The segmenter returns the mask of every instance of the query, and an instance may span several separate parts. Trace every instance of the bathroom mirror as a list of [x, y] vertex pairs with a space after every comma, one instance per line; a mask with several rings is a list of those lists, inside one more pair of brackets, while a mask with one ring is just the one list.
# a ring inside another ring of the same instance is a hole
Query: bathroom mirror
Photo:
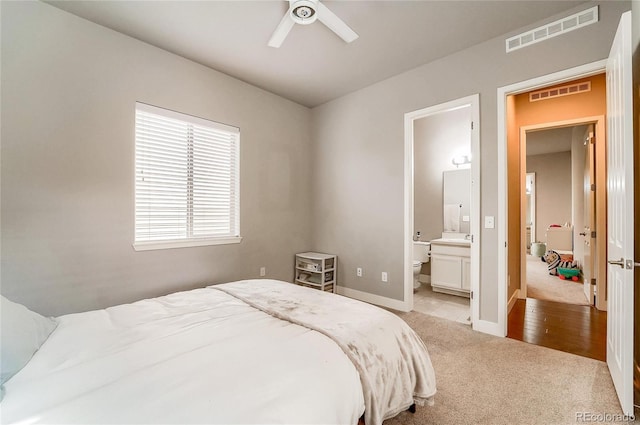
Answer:
[[470, 169], [464, 169], [452, 170], [443, 172], [443, 215], [444, 220], [443, 227], [443, 238], [448, 233], [455, 237], [459, 234], [465, 235], [470, 234], [470, 212], [471, 184]]

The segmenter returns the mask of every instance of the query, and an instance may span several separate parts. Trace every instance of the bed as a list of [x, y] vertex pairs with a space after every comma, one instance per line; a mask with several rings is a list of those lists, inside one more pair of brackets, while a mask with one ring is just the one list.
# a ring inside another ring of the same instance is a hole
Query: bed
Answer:
[[273, 280], [245, 280], [198, 289], [89, 312], [65, 315], [56, 319], [56, 327], [24, 367], [4, 383], [5, 394], [0, 406], [1, 423], [181, 423], [268, 424], [356, 424], [363, 414], [367, 425], [378, 424], [415, 404], [431, 404], [436, 390], [434, 373], [425, 345], [407, 324], [392, 313], [352, 299]]

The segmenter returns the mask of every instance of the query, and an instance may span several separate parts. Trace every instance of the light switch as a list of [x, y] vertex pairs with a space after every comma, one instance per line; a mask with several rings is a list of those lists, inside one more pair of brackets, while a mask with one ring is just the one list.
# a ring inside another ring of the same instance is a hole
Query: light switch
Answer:
[[470, 221], [470, 217], [467, 215], [463, 215], [462, 220], [464, 222], [468, 222]]
[[492, 229], [496, 227], [495, 226], [494, 216], [485, 216], [485, 223], [484, 227], [488, 229]]

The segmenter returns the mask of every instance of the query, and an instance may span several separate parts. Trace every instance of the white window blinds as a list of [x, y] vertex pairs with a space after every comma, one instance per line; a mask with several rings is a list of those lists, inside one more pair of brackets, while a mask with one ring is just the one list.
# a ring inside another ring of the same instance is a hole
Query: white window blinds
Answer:
[[151, 249], [239, 242], [239, 129], [222, 124], [136, 102], [135, 147], [135, 249]]

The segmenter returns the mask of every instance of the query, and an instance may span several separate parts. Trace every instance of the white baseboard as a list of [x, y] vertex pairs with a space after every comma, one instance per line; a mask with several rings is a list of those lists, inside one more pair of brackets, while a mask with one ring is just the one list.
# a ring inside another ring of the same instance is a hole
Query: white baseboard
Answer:
[[507, 311], [507, 315], [509, 314], [515, 304], [515, 303], [520, 297], [520, 289], [517, 289], [513, 294], [509, 300], [508, 302]]
[[504, 337], [506, 336], [502, 328], [499, 323], [482, 320], [477, 320], [472, 323], [472, 330], [496, 336], [500, 337]]
[[344, 296], [355, 299], [372, 304], [389, 308], [405, 312], [411, 311], [412, 306], [408, 306], [406, 302], [377, 295], [341, 286], [337, 286], [337, 293]]

